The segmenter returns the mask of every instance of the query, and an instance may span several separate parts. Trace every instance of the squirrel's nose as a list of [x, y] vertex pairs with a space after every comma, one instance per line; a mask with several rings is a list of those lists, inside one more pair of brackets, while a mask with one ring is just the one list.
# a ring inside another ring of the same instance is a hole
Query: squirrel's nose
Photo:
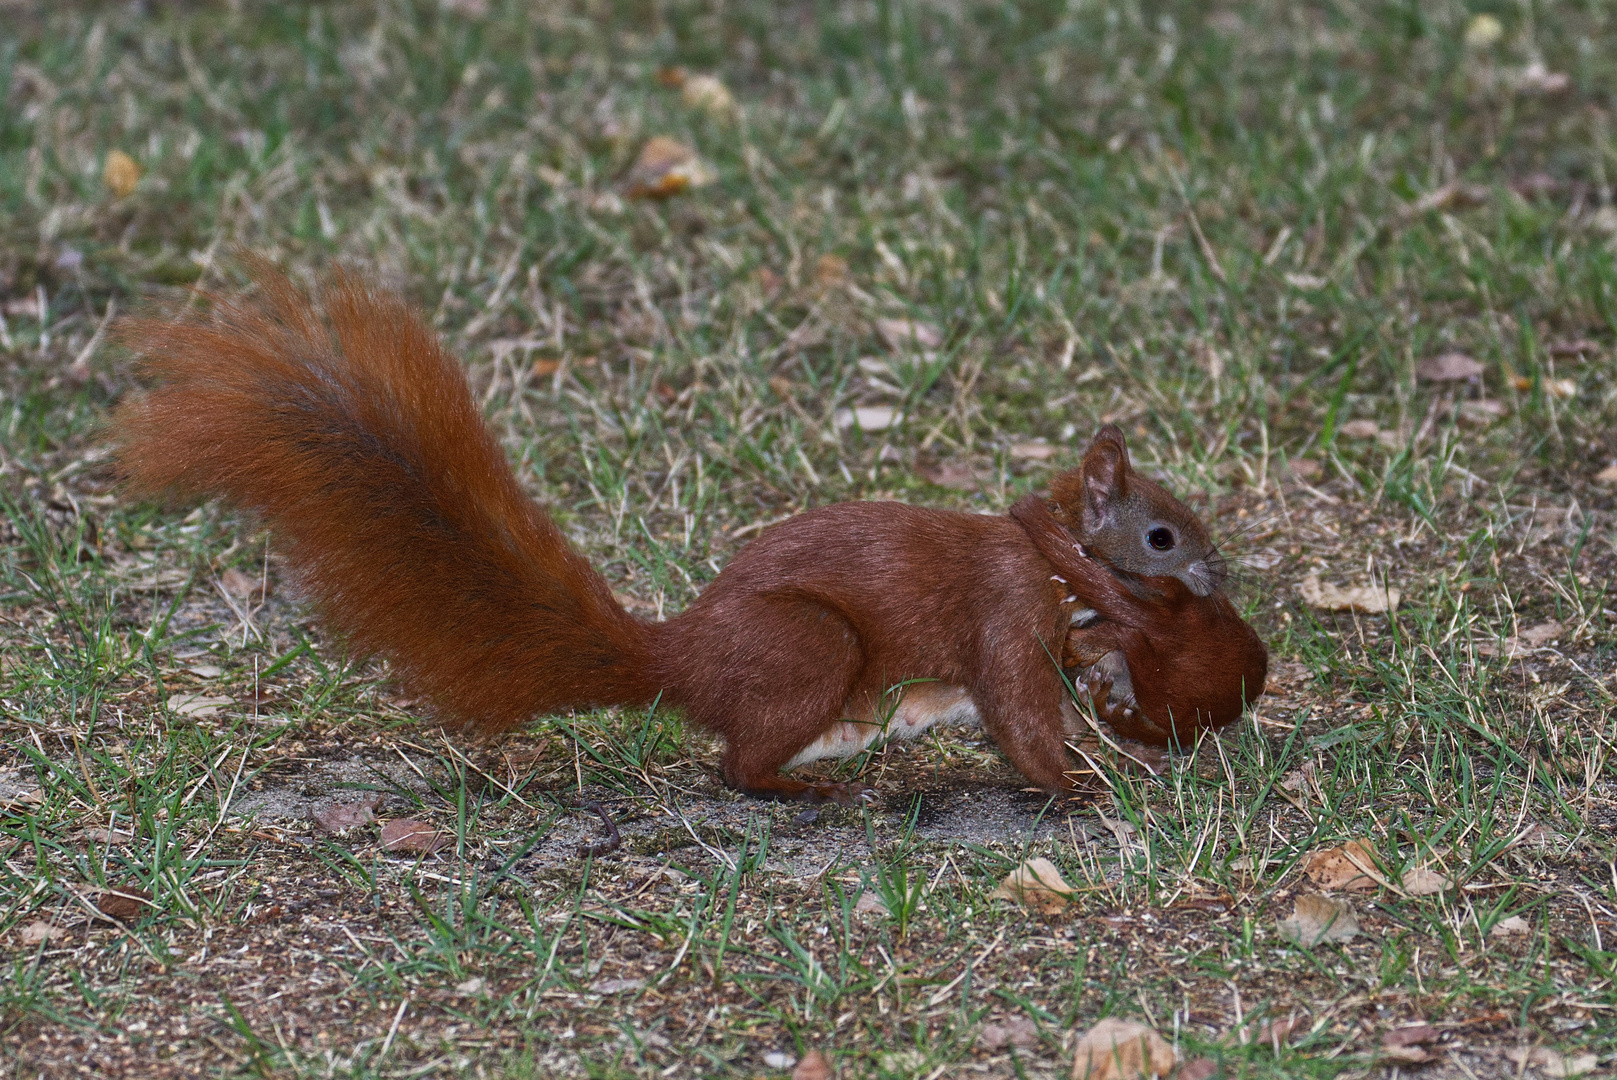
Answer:
[[1215, 549], [1197, 565], [1196, 578], [1205, 585], [1205, 591], [1199, 590], [1201, 595], [1209, 595], [1220, 587], [1227, 578], [1229, 572], [1227, 562], [1222, 554]]

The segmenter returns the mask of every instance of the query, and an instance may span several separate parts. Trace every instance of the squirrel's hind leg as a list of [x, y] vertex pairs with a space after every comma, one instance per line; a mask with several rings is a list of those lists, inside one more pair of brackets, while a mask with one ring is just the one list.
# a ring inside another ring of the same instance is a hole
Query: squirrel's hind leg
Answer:
[[851, 805], [870, 792], [860, 784], [801, 780], [782, 775], [783, 769], [842, 720], [844, 704], [858, 682], [864, 663], [863, 648], [851, 624], [837, 612], [810, 602], [755, 595], [723, 598], [678, 641], [686, 653], [688, 677], [678, 697], [691, 721], [723, 735], [727, 743], [721, 762], [722, 778], [729, 787], [756, 798]]

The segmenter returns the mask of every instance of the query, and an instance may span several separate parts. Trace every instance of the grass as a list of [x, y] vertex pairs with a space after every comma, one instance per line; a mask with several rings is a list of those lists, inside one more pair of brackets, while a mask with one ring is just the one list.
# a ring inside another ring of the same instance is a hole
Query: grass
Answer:
[[[1613, 524], [1617, 418], [1612, 12], [1590, 3], [856, 3], [387, 3], [6, 6], [0, 121], [0, 1049], [14, 1074], [350, 1076], [755, 1076], [817, 1048], [846, 1076], [1066, 1076], [1077, 1036], [1107, 1014], [1142, 1020], [1231, 1076], [1359, 1076], [1407, 1070], [1382, 1035], [1415, 1019], [1434, 1025], [1423, 1076], [1522, 1076], [1511, 1050], [1617, 1057]], [[811, 812], [735, 799], [715, 779], [716, 747], [661, 710], [556, 718], [493, 748], [423, 726], [376, 666], [346, 658], [306, 620], [268, 537], [220, 509], [134, 507], [117, 498], [101, 418], [131, 384], [127, 360], [101, 333], [110, 316], [238, 281], [225, 256], [237, 244], [306, 275], [343, 260], [389, 282], [426, 310], [467, 371], [524, 481], [642, 614], [678, 610], [762, 524], [813, 504], [878, 497], [997, 512], [1068, 464], [1103, 419], [1123, 424], [1139, 462], [1191, 497], [1244, 559], [1238, 598], [1273, 650], [1271, 689], [1252, 720], [1151, 775], [1105, 753], [1088, 803], [1046, 806], [974, 732], [876, 752], [838, 768], [878, 788], [876, 808]], [[1365, 837], [1389, 879], [1431, 864], [1457, 885], [1425, 897], [1392, 886], [1354, 895], [1362, 936], [1305, 950], [1280, 938], [1312, 851]], [[655, 133], [695, 147], [715, 181], [660, 204], [626, 198], [625, 173]], [[449, 845], [431, 856], [383, 851], [374, 823], [332, 836], [312, 820], [334, 798], [439, 826]], [[1077, 891], [1064, 912], [1041, 916], [989, 896], [1012, 866], [1048, 857]], [[1402, 590], [1393, 616], [1318, 610], [1296, 590], [1305, 578]], [[721, 77], [740, 112], [710, 116], [658, 77], [673, 66]], [[1416, 365], [1458, 350], [1484, 366], [1472, 382], [1430, 382]], [[580, 800], [600, 800], [625, 838], [618, 852], [579, 857], [601, 824]], [[102, 181], [114, 148], [144, 169], [123, 198]], [[97, 915], [109, 887], [151, 895], [116, 923]], [[1297, 1015], [1290, 1038], [1250, 1038], [1260, 1021]], [[854, 408], [891, 410], [894, 424], [848, 423]], [[1484, 13], [1503, 34], [1466, 43]]]

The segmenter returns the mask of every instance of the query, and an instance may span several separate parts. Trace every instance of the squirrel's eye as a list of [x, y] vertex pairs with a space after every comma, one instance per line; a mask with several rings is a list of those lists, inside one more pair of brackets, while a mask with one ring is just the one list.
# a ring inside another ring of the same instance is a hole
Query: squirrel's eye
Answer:
[[1149, 530], [1146, 536], [1147, 541], [1151, 548], [1157, 551], [1163, 552], [1171, 550], [1175, 545], [1175, 539], [1172, 530], [1164, 526], [1158, 526]]

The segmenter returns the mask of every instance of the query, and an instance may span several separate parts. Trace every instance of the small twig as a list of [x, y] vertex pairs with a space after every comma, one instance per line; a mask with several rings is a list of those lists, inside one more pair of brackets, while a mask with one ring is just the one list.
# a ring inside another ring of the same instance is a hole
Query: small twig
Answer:
[[587, 800], [579, 803], [579, 808], [594, 811], [601, 819], [607, 832], [604, 839], [588, 841], [579, 844], [578, 853], [581, 858], [597, 857], [617, 850], [621, 847], [622, 839], [617, 826], [599, 802], [595, 800]]

